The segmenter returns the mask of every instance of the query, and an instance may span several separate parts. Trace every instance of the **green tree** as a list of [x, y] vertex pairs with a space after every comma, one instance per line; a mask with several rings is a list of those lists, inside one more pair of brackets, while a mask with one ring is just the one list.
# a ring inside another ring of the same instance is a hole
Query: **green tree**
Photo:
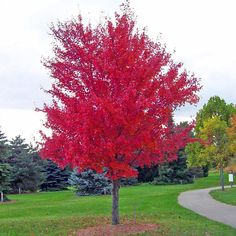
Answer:
[[[221, 121], [224, 121], [226, 124], [226, 126], [230, 126], [231, 116], [236, 113], [236, 109], [233, 104], [227, 104], [223, 98], [222, 100], [219, 96], [215, 96], [210, 98], [206, 104], [204, 104], [203, 108], [199, 110], [196, 117], [195, 138], [201, 138], [201, 130], [203, 129], [204, 123], [205, 122], [210, 119], [216, 117]], [[202, 167], [204, 171], [204, 176], [208, 175], [207, 174], [206, 171], [208, 171], [209, 167], [216, 164], [215, 162], [212, 162], [212, 158], [210, 156], [206, 156], [206, 151], [204, 145], [203, 146], [201, 142], [198, 142], [194, 143], [188, 144], [186, 148], [186, 152], [188, 156], [187, 162], [189, 167]]]
[[204, 152], [204, 146], [202, 143], [198, 142], [193, 142], [195, 143], [191, 143], [186, 146], [185, 151], [187, 155], [187, 164], [189, 168], [193, 168], [198, 169], [200, 168], [203, 172], [203, 176], [206, 177], [208, 176], [208, 172], [209, 168], [211, 165], [211, 161], [210, 157], [206, 156]]
[[150, 167], [145, 166], [141, 168], [142, 167], [139, 167], [137, 168], [138, 172], [138, 181], [141, 182], [151, 182], [155, 179], [154, 178], [158, 176], [158, 165], [154, 165]]
[[186, 154], [184, 150], [180, 150], [178, 154], [178, 158], [175, 161], [163, 164], [158, 167], [159, 172], [157, 177], [154, 179], [153, 184], [161, 185], [162, 184], [183, 184], [192, 183], [193, 181], [193, 175], [189, 169], [187, 167], [186, 158], [187, 160]]
[[1, 194], [0, 199], [1, 203], [2, 202], [7, 198], [4, 195], [5, 193], [9, 191], [10, 181], [10, 166], [8, 164], [4, 163], [0, 163], [0, 196]]
[[68, 168], [63, 169], [59, 168], [56, 164], [49, 160], [45, 160], [47, 161], [44, 161], [44, 168], [43, 173], [44, 171], [45, 178], [43, 182], [40, 187], [41, 190], [46, 191], [56, 191], [63, 190], [67, 189], [68, 185], [68, 180], [71, 174], [71, 171], [68, 170]]
[[20, 136], [16, 136], [15, 138], [10, 141], [10, 155], [8, 158], [8, 162], [11, 166], [11, 191], [14, 193], [19, 193], [28, 191], [33, 192], [39, 189], [43, 179], [42, 168], [35, 157], [37, 151], [35, 150], [27, 144], [26, 144], [24, 139]]
[[4, 133], [0, 130], [0, 160], [1, 162], [5, 161], [8, 153], [8, 150], [7, 139]]
[[6, 161], [8, 150], [7, 140], [3, 132], [0, 129], [0, 200], [1, 202], [5, 200], [7, 198], [3, 195], [9, 191], [10, 183], [10, 167], [7, 163]]
[[78, 172], [77, 170], [74, 170], [71, 175], [69, 179], [69, 181], [70, 185], [75, 187], [77, 195], [81, 196], [96, 195], [104, 195], [111, 194], [112, 186], [111, 187], [111, 182], [106, 176], [105, 178], [105, 173], [96, 173], [95, 171], [91, 170], [84, 171], [79, 173]]
[[205, 143], [204, 148], [201, 154], [204, 158], [209, 159], [211, 163], [215, 163], [215, 164], [220, 170], [220, 179], [222, 190], [223, 192], [224, 190], [224, 177], [223, 168], [226, 167], [229, 161], [230, 157], [228, 149], [228, 139], [226, 131], [227, 129], [227, 123], [219, 118], [220, 117], [216, 116], [214, 117], [209, 119], [203, 122], [203, 126], [200, 130], [200, 137]]
[[198, 137], [200, 130], [203, 126], [203, 122], [208, 119], [216, 116], [220, 118], [220, 120], [225, 121], [227, 124], [228, 127], [230, 124], [230, 120], [232, 115], [236, 113], [236, 109], [233, 104], [227, 104], [224, 99], [222, 99], [218, 96], [213, 96], [208, 100], [207, 104], [204, 104], [202, 109], [199, 110], [196, 117], [196, 129], [195, 127], [196, 136]]

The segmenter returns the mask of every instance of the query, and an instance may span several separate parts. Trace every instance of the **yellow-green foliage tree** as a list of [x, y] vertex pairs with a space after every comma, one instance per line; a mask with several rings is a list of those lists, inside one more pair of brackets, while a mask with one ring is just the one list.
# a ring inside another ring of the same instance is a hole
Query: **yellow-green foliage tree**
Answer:
[[196, 126], [195, 130], [197, 137], [200, 132], [200, 130], [203, 126], [204, 121], [205, 121], [216, 116], [220, 118], [220, 120], [225, 121], [227, 124], [228, 127], [230, 125], [230, 121], [233, 114], [236, 114], [236, 110], [235, 106], [231, 103], [232, 104], [227, 104], [224, 99], [222, 99], [218, 96], [214, 96], [210, 98], [207, 103], [203, 105], [203, 108], [198, 111], [196, 118]]
[[[203, 121], [202, 127], [199, 129], [198, 136], [202, 141], [189, 144], [186, 148], [186, 151], [188, 155], [188, 166], [195, 166], [214, 165], [220, 169], [220, 181], [223, 192], [224, 188], [224, 169], [229, 163], [232, 158], [236, 156], [236, 115], [233, 115], [231, 119], [230, 128], [225, 121], [221, 120], [220, 117], [216, 116]], [[228, 169], [231, 170], [231, 168]]]
[[[220, 121], [222, 121], [222, 124], [226, 125], [226, 128], [230, 126], [231, 122], [231, 118], [236, 112], [236, 107], [232, 104], [227, 104], [224, 100], [217, 96], [215, 96], [210, 98], [208, 102], [204, 104], [203, 108], [199, 110], [196, 117], [195, 138], [206, 140], [206, 137], [204, 137], [203, 131], [205, 132], [206, 127], [206, 123], [210, 122], [211, 126], [214, 125], [219, 125]], [[207, 169], [211, 166], [217, 166], [219, 158], [214, 155], [213, 158], [211, 154], [215, 151], [213, 146], [207, 146], [200, 142], [190, 143], [192, 144], [187, 145], [186, 150], [188, 157], [187, 161], [189, 167], [203, 167]], [[214, 119], [211, 121], [209, 120]], [[217, 127], [214, 128], [217, 129]]]
[[200, 138], [204, 141], [204, 147], [201, 153], [204, 159], [205, 158], [212, 163], [214, 163], [220, 170], [220, 179], [222, 190], [223, 192], [224, 188], [224, 174], [223, 170], [225, 166], [227, 166], [228, 163], [230, 159], [230, 156], [228, 148], [228, 144], [227, 127], [227, 123], [219, 118], [220, 117], [216, 116], [214, 117], [209, 119], [203, 122], [203, 126], [200, 130], [199, 134]]
[[204, 146], [202, 143], [198, 142], [193, 142], [195, 143], [191, 143], [186, 146], [185, 150], [188, 156], [187, 162], [189, 167], [201, 167], [205, 166], [210, 165], [211, 160], [210, 159], [210, 158], [205, 156], [204, 150]]

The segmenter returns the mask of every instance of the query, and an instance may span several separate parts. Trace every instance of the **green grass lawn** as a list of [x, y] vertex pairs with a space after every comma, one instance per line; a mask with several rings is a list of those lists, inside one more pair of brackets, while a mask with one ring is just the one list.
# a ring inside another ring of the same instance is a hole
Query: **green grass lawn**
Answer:
[[232, 187], [234, 188], [226, 188], [225, 191], [217, 190], [211, 191], [210, 194], [213, 198], [217, 200], [228, 204], [235, 205], [236, 205], [236, 187]]
[[[13, 195], [8, 196], [17, 202], [13, 203], [0, 205], [0, 235], [3, 236], [7, 235], [11, 236], [20, 235], [18, 236], [31, 235], [65, 235], [77, 229], [98, 224], [110, 223], [111, 205], [111, 196], [91, 197], [76, 197], [71, 190], [62, 192], [55, 192], [31, 194]], [[180, 192], [186, 191], [191, 189], [204, 188], [218, 185], [219, 179], [218, 174], [212, 174], [208, 177], [197, 180], [194, 184], [184, 185], [158, 186], [146, 184], [132, 187], [122, 188], [120, 192], [120, 207], [121, 219], [132, 219], [134, 206], [136, 209], [138, 221], [155, 223], [160, 226], [155, 235], [172, 236], [209, 236], [236, 235], [236, 229], [209, 220], [179, 206], [177, 202], [177, 198]]]

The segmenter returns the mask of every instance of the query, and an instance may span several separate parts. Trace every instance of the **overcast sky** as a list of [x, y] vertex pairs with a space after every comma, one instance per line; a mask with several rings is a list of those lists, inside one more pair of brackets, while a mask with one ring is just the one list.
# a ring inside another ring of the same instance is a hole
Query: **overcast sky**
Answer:
[[[102, 15], [113, 16], [113, 11], [118, 10], [121, 0], [42, 0], [38, 1], [26, 0], [0, 0], [0, 122], [1, 130], [10, 138], [20, 134], [29, 141], [38, 136], [38, 131], [41, 127], [43, 115], [34, 111], [35, 107], [40, 107], [47, 99], [40, 88], [49, 88], [50, 82], [47, 72], [40, 62], [42, 56], [51, 55], [51, 38], [48, 33], [51, 22], [64, 21], [80, 13], [94, 24], [100, 21]], [[131, 5], [137, 16], [138, 25], [142, 28], [147, 26], [149, 36], [155, 40], [161, 32], [162, 42], [167, 44], [168, 51], [176, 51], [175, 56], [176, 60], [183, 62], [186, 68], [200, 77], [203, 88], [200, 94], [201, 99], [197, 107], [187, 107], [179, 111], [176, 115], [176, 120], [190, 120], [202, 106], [211, 96], [218, 95], [229, 103], [236, 103], [236, 26], [236, 0], [131, 0]]]

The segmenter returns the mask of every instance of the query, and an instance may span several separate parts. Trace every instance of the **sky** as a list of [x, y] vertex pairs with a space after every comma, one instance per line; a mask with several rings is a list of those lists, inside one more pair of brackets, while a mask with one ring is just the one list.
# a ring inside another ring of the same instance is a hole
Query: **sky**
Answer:
[[[43, 114], [35, 111], [35, 107], [42, 107], [43, 103], [49, 100], [41, 88], [49, 88], [51, 82], [47, 71], [41, 63], [42, 57], [50, 56], [52, 52], [51, 47], [52, 40], [49, 28], [52, 22], [69, 20], [80, 14], [95, 26], [105, 15], [113, 17], [113, 12], [119, 10], [119, 5], [124, 1], [118, 0], [45, 0], [36, 1], [28, 0], [0, 0], [0, 127], [9, 139], [19, 134], [29, 142], [40, 139], [38, 132], [42, 127], [44, 118]], [[175, 115], [176, 121], [191, 120], [202, 106], [212, 96], [218, 95], [228, 103], [236, 103], [236, 27], [235, 0], [130, 0], [131, 6], [137, 16], [137, 23], [139, 28], [147, 27], [149, 36], [154, 40], [161, 37], [161, 42], [166, 44], [169, 52], [175, 51], [173, 56], [175, 60], [183, 62], [186, 69], [192, 72], [201, 79], [202, 90], [199, 94], [200, 100], [197, 106], [187, 106], [179, 110]]]

